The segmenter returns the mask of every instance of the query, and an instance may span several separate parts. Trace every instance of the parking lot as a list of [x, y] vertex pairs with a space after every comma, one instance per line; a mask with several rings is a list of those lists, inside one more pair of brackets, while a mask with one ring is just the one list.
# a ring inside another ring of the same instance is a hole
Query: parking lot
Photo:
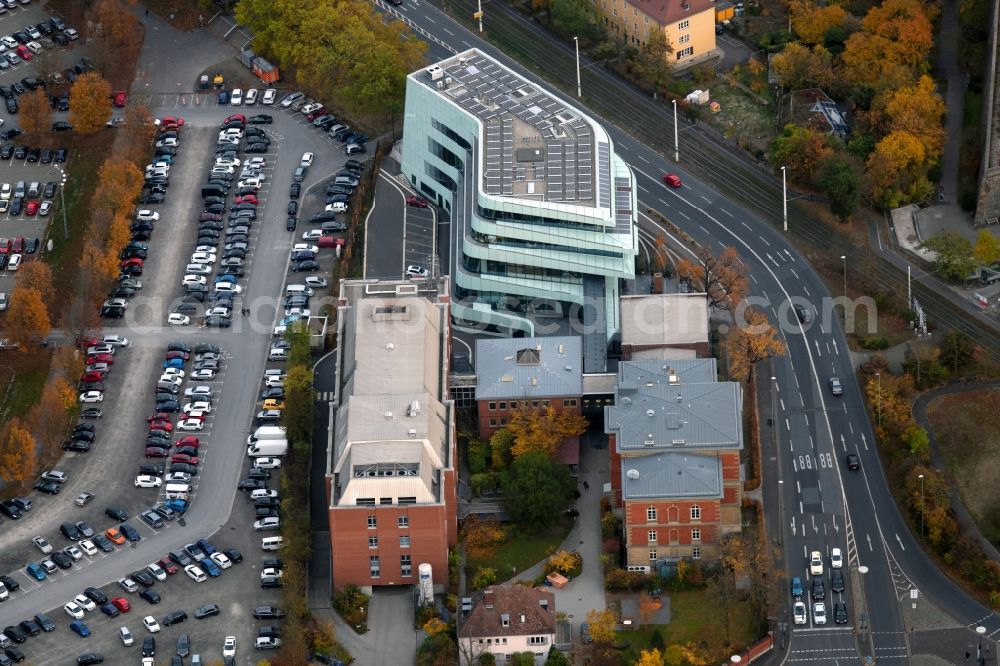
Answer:
[[366, 245], [365, 276], [371, 278], [399, 279], [406, 275], [408, 266], [415, 266], [431, 270], [437, 265], [436, 238], [437, 213], [433, 207], [420, 207], [407, 204], [407, 197], [423, 200], [393, 175], [399, 167], [393, 160], [386, 158], [377, 180], [374, 204], [367, 217], [367, 236], [386, 240], [380, 243]]

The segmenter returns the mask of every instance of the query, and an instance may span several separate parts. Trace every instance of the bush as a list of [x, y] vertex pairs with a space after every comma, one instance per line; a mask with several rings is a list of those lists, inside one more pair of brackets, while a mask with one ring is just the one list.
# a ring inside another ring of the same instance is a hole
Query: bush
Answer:
[[364, 626], [370, 597], [364, 593], [356, 586], [352, 584], [344, 585], [335, 595], [333, 602], [334, 608], [350, 626], [355, 627]]
[[495, 493], [499, 486], [499, 479], [496, 474], [490, 472], [485, 473], [475, 473], [470, 476], [470, 488], [475, 496], [480, 497], [490, 493]]
[[471, 439], [468, 443], [468, 465], [472, 475], [482, 474], [488, 471], [488, 467], [491, 457], [491, 448], [488, 443], [477, 439]]
[[637, 572], [633, 572], [622, 569], [612, 569], [605, 572], [605, 590], [613, 592], [635, 591], [644, 588], [650, 577], [649, 575]]
[[574, 578], [580, 575], [582, 568], [582, 557], [581, 553], [562, 550], [552, 554], [549, 558], [545, 565], [544, 570], [546, 574], [557, 572], [569, 578]]
[[860, 344], [863, 348], [871, 350], [883, 350], [889, 347], [889, 340], [884, 336], [874, 335], [870, 335], [860, 339]]
[[617, 517], [609, 511], [602, 515], [601, 524], [602, 537], [605, 539], [614, 538], [618, 537], [621, 533], [621, 523]]
[[616, 538], [611, 538], [609, 539], [605, 539], [602, 544], [602, 552], [609, 555], [617, 555], [621, 547], [621, 542]]
[[495, 583], [497, 578], [495, 569], [487, 567], [483, 568], [479, 568], [476, 573], [471, 582], [472, 587], [475, 589], [482, 589]]

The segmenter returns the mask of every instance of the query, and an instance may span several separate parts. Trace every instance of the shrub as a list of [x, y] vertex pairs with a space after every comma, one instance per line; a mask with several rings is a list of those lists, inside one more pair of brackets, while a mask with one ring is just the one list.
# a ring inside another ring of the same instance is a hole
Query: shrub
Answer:
[[491, 448], [488, 443], [477, 439], [471, 439], [468, 444], [468, 465], [472, 475], [482, 474], [488, 471], [488, 466], [491, 456]]
[[612, 512], [607, 512], [602, 515], [601, 524], [602, 537], [605, 539], [614, 538], [618, 537], [621, 532], [620, 528], [621, 524], [618, 518]]
[[605, 539], [602, 544], [602, 552], [609, 555], [618, 555], [622, 543], [616, 538], [611, 538], [609, 539]]
[[580, 574], [582, 570], [582, 555], [577, 552], [573, 552], [561, 550], [552, 554], [546, 563], [544, 570], [546, 574], [554, 572], [560, 573], [572, 579]]
[[481, 589], [486, 587], [495, 583], [497, 578], [495, 569], [487, 567], [483, 568], [479, 568], [476, 573], [471, 582], [472, 587], [475, 589]]
[[470, 485], [472, 492], [475, 496], [480, 497], [486, 494], [496, 492], [499, 485], [499, 479], [496, 474], [489, 472], [484, 473], [475, 473], [470, 476]]
[[871, 350], [883, 350], [889, 347], [889, 340], [884, 336], [874, 335], [870, 335], [861, 339], [860, 343], [863, 348]]
[[649, 575], [637, 572], [632, 572], [622, 569], [612, 569], [605, 572], [605, 587], [607, 591], [615, 592], [634, 591], [641, 589], [645, 586], [649, 578]]
[[356, 586], [351, 583], [342, 587], [334, 596], [334, 608], [350, 626], [355, 627], [359, 625], [364, 625], [368, 604], [370, 597], [364, 593]]

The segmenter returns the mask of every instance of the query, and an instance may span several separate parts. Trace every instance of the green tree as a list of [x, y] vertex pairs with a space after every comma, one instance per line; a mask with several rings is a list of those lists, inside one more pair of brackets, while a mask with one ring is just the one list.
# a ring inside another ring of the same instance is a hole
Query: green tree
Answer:
[[446, 632], [432, 636], [428, 636], [418, 648], [415, 662], [416, 666], [452, 666], [457, 663], [459, 657], [457, 644]]
[[575, 486], [565, 465], [555, 462], [542, 452], [531, 452], [520, 456], [502, 476], [501, 487], [504, 497], [504, 505], [513, 522], [517, 523], [528, 530], [539, 530], [550, 524], [561, 511], [567, 507]]
[[507, 469], [512, 461], [512, 456], [511, 451], [515, 442], [515, 434], [505, 427], [493, 434], [490, 439], [492, 466], [494, 470], [503, 470]]
[[1000, 241], [988, 229], [981, 229], [977, 235], [975, 244], [973, 250], [973, 256], [977, 262], [985, 266], [990, 266], [1000, 261]]
[[946, 279], [955, 280], [965, 279], [976, 266], [972, 255], [972, 244], [957, 232], [945, 230], [940, 232], [923, 243], [921, 247], [938, 253], [934, 263], [934, 268], [937, 273]]
[[553, 0], [550, 17], [552, 26], [555, 31], [566, 36], [575, 36], [581, 38], [591, 33], [595, 16], [593, 4], [582, 0]]
[[570, 666], [570, 662], [567, 656], [553, 645], [550, 648], [544, 666]]
[[947, 332], [939, 345], [940, 354], [939, 359], [942, 365], [954, 374], [968, 366], [974, 359], [976, 351], [976, 343], [965, 333], [958, 330]]
[[908, 448], [911, 454], [922, 460], [929, 458], [929, 436], [924, 428], [914, 425], [906, 429], [901, 437], [902, 441]]
[[789, 171], [788, 175], [791, 180], [805, 184], [810, 183], [817, 172], [833, 153], [833, 149], [829, 145], [825, 134], [817, 130], [789, 124], [785, 126], [782, 134], [775, 139], [770, 148], [770, 157], [773, 164], [787, 167]]
[[826, 195], [830, 201], [830, 210], [843, 222], [847, 222], [857, 210], [860, 202], [861, 188], [861, 167], [845, 156], [835, 155], [826, 161], [820, 173], [820, 183]]
[[479, 655], [478, 660], [478, 666], [495, 666], [496, 662], [495, 654], [494, 656], [492, 652], [484, 652]]
[[513, 659], [507, 662], [513, 666], [534, 666], [535, 664], [534, 653], [530, 652], [521, 652], [513, 654]]

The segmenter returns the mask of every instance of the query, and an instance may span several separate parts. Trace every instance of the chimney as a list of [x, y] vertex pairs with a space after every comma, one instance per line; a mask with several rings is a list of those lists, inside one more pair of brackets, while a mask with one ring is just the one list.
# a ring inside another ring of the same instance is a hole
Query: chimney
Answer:
[[524, 614], [520, 614], [520, 623], [523, 624], [524, 624], [526, 620], [526, 616]]
[[493, 587], [488, 587], [484, 594], [484, 604], [485, 608], [489, 609], [493, 609], [494, 591]]

